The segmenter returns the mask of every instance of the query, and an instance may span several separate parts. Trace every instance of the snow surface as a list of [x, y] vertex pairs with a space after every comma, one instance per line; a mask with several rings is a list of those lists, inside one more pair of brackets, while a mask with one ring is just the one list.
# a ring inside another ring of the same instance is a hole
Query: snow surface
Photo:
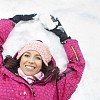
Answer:
[[[100, 50], [100, 38], [99, 40], [100, 34], [99, 36], [100, 30], [100, 0], [0, 0], [0, 18], [8, 18], [12, 17], [17, 14], [28, 14], [37, 13], [46, 17], [45, 15], [50, 14], [51, 14], [58, 17], [67, 33], [69, 35], [73, 38], [77, 39], [79, 42], [80, 47], [82, 51], [86, 61], [86, 65], [83, 76], [80, 82], [76, 91], [72, 96], [70, 100], [100, 100], [100, 64], [99, 62], [100, 58], [99, 54]], [[44, 30], [40, 24], [40, 22], [36, 20], [36, 21], [20, 22], [22, 23], [17, 24], [15, 29], [12, 31], [9, 37], [4, 46], [5, 50], [3, 53], [3, 55], [9, 54], [14, 55], [18, 48], [26, 42], [24, 41], [29, 41], [33, 39], [40, 39], [48, 45], [53, 55], [57, 62], [58, 66], [62, 65], [64, 66], [60, 68], [62, 72], [65, 68], [64, 65], [65, 65], [67, 61], [67, 57], [65, 56], [64, 51], [62, 47], [59, 42], [59, 38], [55, 36], [55, 35]], [[63, 58], [59, 61], [58, 57], [62, 57]], [[57, 55], [55, 55], [56, 53], [57, 51]]]

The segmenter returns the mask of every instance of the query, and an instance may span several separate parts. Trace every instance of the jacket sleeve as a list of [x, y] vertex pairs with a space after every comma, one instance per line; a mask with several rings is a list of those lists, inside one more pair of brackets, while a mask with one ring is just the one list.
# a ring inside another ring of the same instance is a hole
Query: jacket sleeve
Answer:
[[2, 57], [3, 47], [2, 46], [6, 40], [9, 34], [12, 30], [14, 28], [15, 24], [14, 22], [8, 19], [1, 19], [0, 22], [0, 66], [2, 63], [2, 59], [3, 61]]
[[82, 76], [83, 71], [85, 66], [85, 61], [81, 52], [80, 48], [78, 44], [78, 41], [73, 39], [68, 39], [66, 43], [65, 45], [64, 43], [64, 48], [67, 55], [69, 61], [67, 67], [67, 68], [63, 73], [58, 76], [57, 85], [58, 90], [58, 94], [59, 100], [68, 100], [75, 91], [77, 87], [78, 82], [79, 83]]

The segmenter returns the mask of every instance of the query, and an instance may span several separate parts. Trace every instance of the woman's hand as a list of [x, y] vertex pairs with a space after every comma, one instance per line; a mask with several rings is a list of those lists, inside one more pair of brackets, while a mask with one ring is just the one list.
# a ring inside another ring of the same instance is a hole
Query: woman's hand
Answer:
[[24, 21], [33, 20], [34, 18], [37, 14], [35, 12], [34, 14], [26, 15], [15, 15], [14, 17], [10, 18], [8, 18], [16, 23], [21, 22], [19, 21]]
[[[52, 29], [48, 28], [50, 27], [47, 27], [51, 25], [45, 26], [44, 27], [45, 29], [54, 33], [60, 38], [60, 42], [62, 43], [66, 40], [72, 38], [68, 36], [61, 24], [59, 20], [57, 19], [59, 18], [56, 18], [53, 16], [51, 14], [49, 19], [53, 22], [51, 23], [54, 23], [55, 27]], [[43, 25], [45, 25], [44, 23]], [[55, 23], [56, 23], [56, 24], [55, 25]]]

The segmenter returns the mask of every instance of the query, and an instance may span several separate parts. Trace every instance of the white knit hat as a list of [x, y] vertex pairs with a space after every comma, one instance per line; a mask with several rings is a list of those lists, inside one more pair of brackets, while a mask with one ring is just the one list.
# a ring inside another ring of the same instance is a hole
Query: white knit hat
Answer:
[[48, 48], [43, 42], [39, 41], [33, 41], [26, 44], [26, 45], [21, 48], [18, 52], [17, 59], [19, 59], [23, 54], [24, 53], [29, 50], [34, 50], [38, 52], [39, 52], [40, 56], [41, 54], [42, 59], [46, 66], [48, 66], [48, 64], [51, 60], [52, 56]]

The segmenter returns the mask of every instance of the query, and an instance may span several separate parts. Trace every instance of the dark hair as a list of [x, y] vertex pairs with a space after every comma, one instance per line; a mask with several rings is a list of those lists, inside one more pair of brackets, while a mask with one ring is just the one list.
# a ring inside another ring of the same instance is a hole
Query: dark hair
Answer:
[[[46, 66], [43, 62], [42, 67], [41, 71], [44, 73], [44, 78], [39, 82], [42, 83], [46, 83], [44, 82], [48, 83], [46, 82], [51, 82], [55, 80], [55, 78], [56, 80], [59, 73], [59, 71], [58, 67], [54, 66], [52, 61], [51, 60], [48, 64], [48, 66]], [[15, 56], [13, 59], [12, 56], [8, 55], [7, 54], [6, 58], [5, 58], [3, 63], [7, 69], [14, 73], [18, 73], [17, 70], [19, 66], [20, 68], [20, 61], [21, 57], [18, 61]]]
[[3, 62], [3, 65], [9, 70], [14, 73], [17, 73], [17, 70], [20, 65], [19, 66], [20, 62], [20, 58], [18, 61], [16, 58], [12, 58], [12, 56], [8, 55], [7, 55]]
[[48, 66], [47, 66], [43, 63], [41, 71], [44, 73], [44, 78], [40, 81], [44, 83], [47, 82], [45, 83], [50, 82], [51, 82], [55, 80], [56, 79], [57, 79], [59, 72], [59, 71], [58, 67], [54, 66], [53, 62], [51, 60], [48, 64]]

